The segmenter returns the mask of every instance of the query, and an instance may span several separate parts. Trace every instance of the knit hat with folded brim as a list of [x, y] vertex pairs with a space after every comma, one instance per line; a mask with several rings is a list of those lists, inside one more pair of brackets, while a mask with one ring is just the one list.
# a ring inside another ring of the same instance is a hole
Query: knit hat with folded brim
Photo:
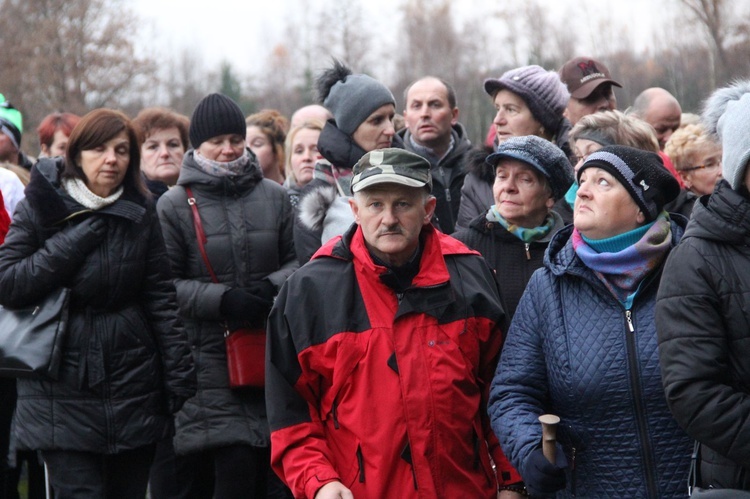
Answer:
[[16, 149], [20, 149], [23, 130], [23, 125], [22, 114], [9, 102], [5, 98], [1, 93], [0, 96], [0, 133], [2, 133], [9, 137], [14, 144]]
[[541, 123], [547, 131], [553, 134], [557, 133], [562, 122], [563, 114], [567, 106], [570, 96], [567, 88], [556, 71], [548, 71], [536, 65], [530, 65], [506, 71], [499, 79], [487, 79], [484, 83], [485, 91], [493, 98], [498, 91], [506, 89], [520, 96], [525, 102], [535, 119]]
[[665, 205], [675, 199], [680, 193], [679, 183], [665, 167], [660, 157], [654, 153], [626, 146], [614, 145], [605, 147], [591, 154], [578, 170], [577, 177], [579, 184], [582, 172], [586, 169], [592, 167], [598, 167], [612, 174], [625, 188], [639, 207], [648, 222], [653, 221], [663, 210]]

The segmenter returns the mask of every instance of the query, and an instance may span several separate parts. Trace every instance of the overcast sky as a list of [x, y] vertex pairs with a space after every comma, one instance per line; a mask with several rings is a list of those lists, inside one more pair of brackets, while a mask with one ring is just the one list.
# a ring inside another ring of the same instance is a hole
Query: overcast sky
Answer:
[[[286, 18], [304, 19], [305, 13], [300, 6], [307, 5], [309, 11], [325, 0], [193, 0], [169, 1], [159, 0], [129, 0], [135, 12], [144, 22], [144, 34], [148, 35], [144, 41], [158, 57], [168, 57], [184, 48], [196, 51], [205, 66], [215, 68], [221, 60], [229, 60], [234, 67], [245, 74], [259, 73], [272, 47], [281, 40]], [[652, 27], [665, 20], [658, 17], [664, 14], [664, 4], [676, 0], [607, 0], [544, 0], [553, 15], [552, 19], [557, 19], [583, 34], [579, 38], [583, 51], [595, 57], [597, 28], [605, 16], [617, 25], [626, 25], [631, 32], [638, 34], [633, 37], [634, 49], [642, 50], [652, 43]], [[404, 0], [360, 0], [372, 32], [384, 33], [389, 37], [397, 37], [401, 16], [398, 8]], [[454, 0], [453, 11], [459, 20], [485, 15], [495, 6], [503, 5], [503, 0]]]

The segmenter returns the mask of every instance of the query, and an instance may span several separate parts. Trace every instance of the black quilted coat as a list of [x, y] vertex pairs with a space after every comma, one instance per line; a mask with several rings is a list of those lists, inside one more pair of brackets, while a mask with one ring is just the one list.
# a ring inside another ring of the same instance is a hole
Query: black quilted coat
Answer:
[[701, 197], [694, 207], [692, 217], [681, 243], [674, 249], [667, 262], [658, 298], [656, 315], [663, 380], [668, 402], [676, 419], [687, 432], [701, 443], [700, 485], [750, 490], [750, 200], [732, 189], [726, 181], [721, 181], [712, 195]]
[[[21, 306], [36, 302], [61, 285], [72, 289], [69, 327], [58, 381], [19, 379], [15, 434], [20, 448], [30, 449], [83, 451], [101, 454], [112, 454], [154, 443], [168, 436], [173, 431], [169, 407], [174, 410], [196, 390], [191, 358], [183, 329], [175, 324], [177, 313], [174, 286], [170, 277], [159, 223], [152, 203], [136, 193], [126, 192], [115, 203], [94, 212], [81, 206], [59, 187], [59, 174], [63, 165], [61, 158], [42, 160], [34, 167], [24, 200], [19, 203], [10, 232], [0, 250], [0, 303], [5, 306]], [[106, 231], [92, 231], [91, 222], [95, 219], [106, 220]]]
[[[263, 389], [233, 390], [229, 388], [224, 333], [220, 308], [222, 295], [231, 288], [248, 286], [252, 282], [267, 278], [278, 288], [297, 267], [292, 230], [293, 218], [291, 205], [286, 191], [281, 185], [264, 178], [253, 154], [252, 170], [240, 176], [212, 176], [198, 167], [191, 150], [185, 156], [178, 184], [161, 197], [157, 205], [176, 285], [178, 302], [195, 360], [198, 380], [198, 394], [186, 402], [176, 418], [175, 452], [182, 454], [231, 445], [269, 446], [270, 435], [266, 415]], [[190, 186], [194, 194], [207, 240], [204, 246], [220, 283], [213, 283], [200, 254], [185, 186]]]
[[[663, 391], [659, 367], [654, 314], [661, 267], [644, 279], [630, 311], [626, 311], [588, 267], [577, 257], [570, 240], [573, 226], [567, 226], [554, 235], [545, 258], [545, 267], [534, 273], [522, 298], [512, 322], [491, 388], [489, 409], [492, 426], [508, 459], [523, 474], [529, 455], [541, 443], [541, 427], [537, 419], [540, 414], [553, 413], [562, 418], [557, 434], [568, 460], [567, 488], [557, 497], [616, 498], [676, 498], [685, 496], [691, 445], [690, 439], [679, 427], [670, 412]], [[684, 218], [676, 216], [671, 225], [673, 246], [683, 233]]]

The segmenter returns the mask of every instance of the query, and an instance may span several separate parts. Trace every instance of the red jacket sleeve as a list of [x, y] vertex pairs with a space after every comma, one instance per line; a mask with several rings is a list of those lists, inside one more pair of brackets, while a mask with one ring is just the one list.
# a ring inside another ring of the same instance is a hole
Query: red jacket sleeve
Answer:
[[2, 244], [8, 231], [11, 222], [10, 217], [5, 208], [3, 197], [0, 191], [0, 244]]

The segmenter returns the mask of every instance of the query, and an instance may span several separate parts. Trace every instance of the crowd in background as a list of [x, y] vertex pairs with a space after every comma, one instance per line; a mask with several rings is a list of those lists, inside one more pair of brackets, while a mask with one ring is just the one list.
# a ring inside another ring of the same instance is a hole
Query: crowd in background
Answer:
[[[28, 467], [29, 498], [56, 497], [248, 498], [451, 497], [470, 489], [472, 497], [686, 497], [690, 474], [695, 489], [750, 489], [750, 389], [748, 275], [750, 267], [750, 81], [739, 81], [708, 96], [701, 116], [687, 114], [664, 88], [646, 88], [627, 110], [619, 110], [613, 88], [622, 86], [600, 60], [580, 56], [553, 70], [533, 65], [516, 68], [480, 83], [496, 113], [483, 144], [472, 144], [460, 120], [460, 88], [428, 74], [407, 86], [402, 110], [385, 84], [336, 60], [317, 77], [318, 101], [287, 117], [270, 108], [245, 117], [235, 101], [219, 93], [198, 101], [190, 118], [163, 107], [145, 108], [132, 118], [116, 110], [96, 109], [81, 117], [66, 112], [51, 113], [38, 126], [38, 158], [22, 152], [23, 116], [1, 93], [0, 97], [0, 304], [10, 308], [32, 304], [60, 286], [72, 289], [71, 314], [59, 379], [0, 379], [0, 499], [16, 497], [21, 468]], [[225, 331], [240, 327], [267, 330], [266, 388], [233, 388], [228, 381]], [[543, 455], [539, 414], [559, 415], [555, 460]], [[413, 298], [449, 282], [451, 300], [440, 296]], [[408, 225], [414, 205], [425, 210]], [[423, 330], [428, 346], [415, 348]]]

